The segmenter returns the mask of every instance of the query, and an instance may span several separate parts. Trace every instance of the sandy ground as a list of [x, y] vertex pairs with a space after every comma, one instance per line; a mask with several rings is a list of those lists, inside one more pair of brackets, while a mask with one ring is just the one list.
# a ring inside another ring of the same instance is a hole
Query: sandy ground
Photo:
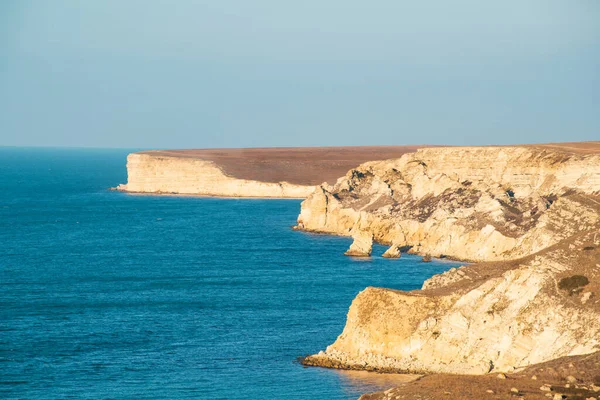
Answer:
[[593, 141], [589, 142], [576, 142], [554, 143], [542, 144], [528, 145], [528, 147], [533, 147], [544, 148], [555, 151], [559, 151], [568, 153], [584, 155], [589, 154], [596, 154], [600, 153], [600, 141]]
[[507, 375], [501, 374], [494, 374], [479, 376], [434, 374], [383, 392], [379, 392], [362, 396], [361, 400], [406, 399], [434, 400], [443, 399], [540, 399], [568, 399], [573, 400], [600, 399], [600, 351], [590, 355], [566, 357], [529, 367], [521, 372]]

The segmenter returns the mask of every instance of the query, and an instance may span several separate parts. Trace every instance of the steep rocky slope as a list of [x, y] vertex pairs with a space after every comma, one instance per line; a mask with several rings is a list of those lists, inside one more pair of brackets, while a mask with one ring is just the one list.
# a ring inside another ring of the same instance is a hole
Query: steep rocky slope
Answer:
[[350, 171], [333, 186], [323, 185], [304, 201], [298, 220], [298, 229], [353, 236], [358, 243], [351, 249], [354, 256], [360, 248], [365, 256], [371, 249], [364, 245], [366, 238], [417, 253], [479, 262], [430, 278], [420, 291], [404, 292], [379, 288], [367, 288], [352, 302], [344, 331], [327, 350], [304, 360], [307, 365], [368, 370], [481, 374], [515, 369], [565, 356], [587, 354], [600, 350], [600, 159], [597, 151], [585, 154], [548, 147], [426, 148], [398, 159], [366, 163]]

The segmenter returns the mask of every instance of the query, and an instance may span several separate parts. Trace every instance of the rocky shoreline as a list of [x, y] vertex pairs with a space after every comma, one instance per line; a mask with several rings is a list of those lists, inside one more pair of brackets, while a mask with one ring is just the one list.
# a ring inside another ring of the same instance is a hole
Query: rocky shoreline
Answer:
[[[465, 375], [487, 377], [497, 373], [514, 374], [526, 368], [570, 357], [598, 357], [600, 348], [600, 143], [588, 145], [597, 151], [561, 151], [559, 147], [516, 147], [427, 149], [392, 160], [366, 163], [350, 171], [334, 185], [321, 185], [303, 202], [297, 229], [349, 236], [355, 238], [347, 255], [370, 256], [372, 241], [390, 245], [391, 254], [403, 249], [426, 256], [458, 258], [475, 263], [433, 277], [425, 282], [421, 290], [405, 292], [381, 288], [367, 288], [352, 301], [344, 330], [335, 342], [325, 350], [303, 359], [303, 365], [386, 372]], [[364, 398], [421, 398], [414, 390], [409, 397], [394, 397], [387, 394]], [[523, 397], [520, 390], [502, 393], [499, 398], [510, 394]], [[590, 396], [595, 392], [588, 387], [579, 391]], [[600, 376], [600, 369], [595, 362], [592, 373]], [[406, 386], [419, 387], [418, 382]]]
[[[406, 252], [422, 255], [425, 262], [433, 258], [462, 260], [470, 264], [429, 278], [420, 290], [408, 292], [370, 287], [359, 293], [350, 306], [345, 328], [334, 343], [321, 352], [301, 358], [302, 365], [383, 373], [408, 373], [425, 375], [416, 381], [388, 391], [362, 396], [366, 399], [509, 398], [597, 398], [600, 385], [600, 185], [600, 142], [501, 147], [395, 148], [375, 153], [364, 150], [345, 153], [342, 160], [333, 156], [335, 149], [323, 150], [317, 160], [290, 149], [257, 149], [251, 157], [239, 148], [233, 154], [201, 151], [197, 153], [159, 152], [134, 153], [128, 157], [128, 183], [117, 188], [132, 193], [221, 196], [228, 197], [307, 198], [303, 201], [295, 229], [316, 233], [352, 236], [353, 242], [345, 255], [356, 257], [370, 257], [374, 242], [390, 246], [383, 256], [396, 259]], [[348, 164], [347, 174], [336, 181], [330, 178]], [[304, 176], [302, 170], [313, 164], [318, 166]], [[284, 158], [294, 153], [297, 165]], [[260, 176], [284, 168], [285, 173]], [[370, 156], [362, 161], [372, 160], [359, 165], [353, 161]], [[320, 180], [325, 170], [329, 178]]]

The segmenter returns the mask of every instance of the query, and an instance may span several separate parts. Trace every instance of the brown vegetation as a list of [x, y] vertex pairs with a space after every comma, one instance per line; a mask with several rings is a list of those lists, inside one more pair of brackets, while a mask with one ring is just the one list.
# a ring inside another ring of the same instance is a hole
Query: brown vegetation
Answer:
[[283, 181], [295, 184], [308, 185], [317, 185], [324, 182], [333, 183], [350, 169], [368, 161], [398, 158], [404, 154], [413, 152], [420, 148], [432, 146], [364, 146], [362, 147], [327, 147], [281, 148], [216, 149], [172, 150], [148, 151], [143, 153], [173, 157], [196, 158], [214, 162], [228, 175], [236, 178], [269, 182], [279, 182]]

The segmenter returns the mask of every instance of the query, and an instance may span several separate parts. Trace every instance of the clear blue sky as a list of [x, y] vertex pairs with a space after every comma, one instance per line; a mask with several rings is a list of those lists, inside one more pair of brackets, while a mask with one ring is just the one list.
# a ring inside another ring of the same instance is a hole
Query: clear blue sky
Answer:
[[411, 144], [497, 144], [600, 139], [600, 0], [411, 1], [389, 0], [210, 0], [70, 0], [1, 0], [0, 5], [0, 145], [165, 148]]

